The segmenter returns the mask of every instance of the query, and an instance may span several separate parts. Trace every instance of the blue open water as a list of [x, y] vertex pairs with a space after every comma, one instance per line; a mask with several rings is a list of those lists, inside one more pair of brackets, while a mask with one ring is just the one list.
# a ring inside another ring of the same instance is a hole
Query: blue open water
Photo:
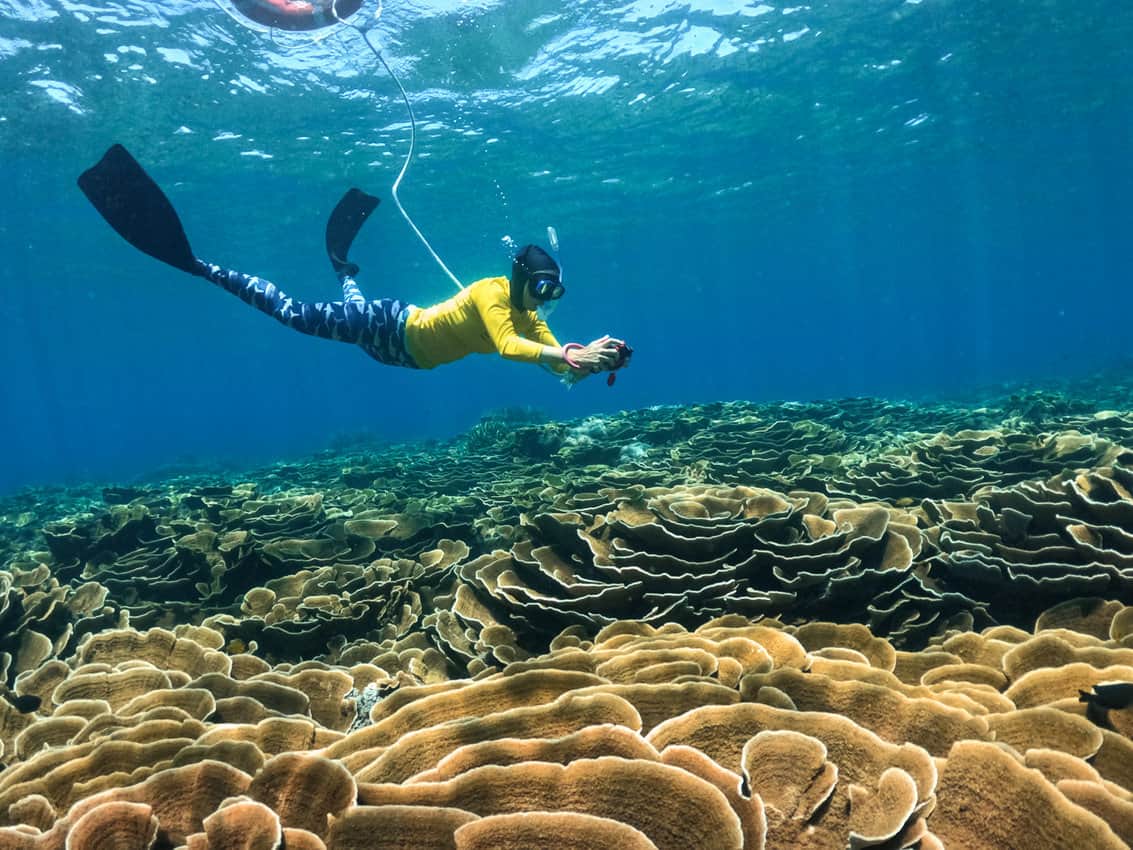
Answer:
[[[176, 465], [249, 464], [317, 449], [353, 433], [393, 440], [451, 436], [498, 407], [529, 403], [561, 418], [669, 402], [963, 394], [991, 384], [1077, 375], [1127, 358], [1133, 336], [1130, 240], [1133, 194], [1133, 6], [1126, 2], [1046, 0], [850, 0], [794, 6], [738, 0], [527, 2], [387, 2], [373, 33], [410, 92], [420, 125], [418, 153], [401, 198], [454, 271], [467, 282], [509, 270], [502, 237], [535, 242], [553, 224], [560, 236], [569, 295], [551, 322], [563, 342], [612, 333], [628, 339], [638, 354], [612, 390], [597, 379], [567, 391], [539, 370], [480, 356], [426, 374], [382, 367], [354, 348], [292, 333], [218, 289], [138, 254], [110, 232], [75, 187], [75, 177], [116, 140], [128, 145], [172, 197], [199, 256], [270, 278], [295, 297], [318, 301], [339, 297], [321, 246], [325, 217], [343, 190], [354, 184], [386, 198], [408, 143], [408, 122], [395, 87], [353, 31], [315, 41], [246, 31], [210, 2], [1, 2], [0, 7], [0, 363], [0, 492], [33, 484], [128, 478]], [[429, 304], [448, 296], [452, 287], [387, 202], [355, 243], [364, 292]]]

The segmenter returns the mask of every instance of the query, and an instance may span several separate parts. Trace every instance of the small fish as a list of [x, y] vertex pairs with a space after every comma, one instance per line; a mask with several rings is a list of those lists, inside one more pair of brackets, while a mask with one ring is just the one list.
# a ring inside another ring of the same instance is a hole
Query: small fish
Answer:
[[1079, 701], [1098, 708], [1120, 710], [1133, 706], [1133, 682], [1103, 682], [1095, 685], [1092, 692], [1079, 691]]
[[19, 712], [23, 714], [29, 714], [38, 710], [42, 704], [42, 700], [39, 696], [31, 695], [18, 695], [5, 686], [1, 693], [5, 700], [10, 704]]

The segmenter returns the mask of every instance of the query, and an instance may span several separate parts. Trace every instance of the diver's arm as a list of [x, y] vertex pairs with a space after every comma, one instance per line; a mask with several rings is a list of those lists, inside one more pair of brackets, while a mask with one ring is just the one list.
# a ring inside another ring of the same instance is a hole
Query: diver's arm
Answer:
[[489, 336], [500, 355], [506, 359], [537, 364], [543, 362], [545, 345], [523, 337], [517, 331], [512, 321], [510, 306], [507, 301], [496, 297], [491, 289], [484, 287], [477, 289], [474, 283], [471, 294], [473, 301]]
[[[554, 345], [542, 344], [539, 360], [539, 364], [549, 366], [554, 371], [561, 374], [566, 372], [572, 369], [566, 358], [563, 347]], [[575, 369], [576, 372], [586, 372], [586, 370], [579, 370]]]
[[511, 318], [511, 309], [509, 301], [500, 299], [487, 287], [477, 289], [474, 283], [471, 294], [472, 299], [488, 333], [499, 354], [506, 359], [549, 366], [556, 371], [569, 369], [577, 378], [609, 368], [616, 362], [618, 341], [605, 336], [587, 345], [576, 348], [568, 356], [543, 322], [537, 332], [545, 341], [537, 341], [520, 336]]
[[[527, 336], [544, 346], [540, 358], [540, 364], [547, 366], [556, 373], [562, 375], [572, 370], [564, 355], [564, 349], [547, 325], [542, 319], [535, 316], [532, 320], [532, 332]], [[584, 370], [573, 370], [583, 376], [588, 373]]]
[[561, 348], [561, 344], [550, 329], [544, 320], [535, 315], [531, 315], [531, 333], [527, 335], [538, 342], [551, 347]]

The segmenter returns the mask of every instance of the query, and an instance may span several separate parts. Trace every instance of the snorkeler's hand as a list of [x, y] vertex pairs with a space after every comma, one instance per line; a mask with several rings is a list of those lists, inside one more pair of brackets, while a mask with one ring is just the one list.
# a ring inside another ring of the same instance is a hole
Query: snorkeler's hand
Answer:
[[570, 358], [576, 370], [591, 373], [606, 371], [614, 367], [618, 360], [619, 347], [625, 343], [606, 335], [578, 349], [572, 351]]

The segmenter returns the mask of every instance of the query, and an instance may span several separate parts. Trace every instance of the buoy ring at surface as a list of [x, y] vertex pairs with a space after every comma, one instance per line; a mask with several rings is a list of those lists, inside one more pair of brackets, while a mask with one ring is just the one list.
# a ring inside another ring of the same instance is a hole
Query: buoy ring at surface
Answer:
[[254, 23], [282, 30], [299, 32], [315, 30], [331, 26], [352, 15], [360, 9], [365, 0], [230, 0], [232, 8], [241, 15]]

